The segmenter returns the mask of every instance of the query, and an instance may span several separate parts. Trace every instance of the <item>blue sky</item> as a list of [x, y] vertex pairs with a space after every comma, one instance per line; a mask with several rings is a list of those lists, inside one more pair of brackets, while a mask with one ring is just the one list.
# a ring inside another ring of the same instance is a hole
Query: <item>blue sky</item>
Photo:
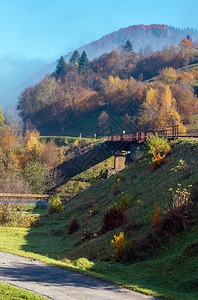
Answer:
[[197, 15], [198, 5], [197, 0], [168, 0], [164, 1], [146, 0], [139, 1], [129, 0], [124, 0], [120, 1], [116, 0], [74, 0], [76, 1], [60, 0], [0, 0], [0, 20], [1, 36], [0, 59], [0, 106], [6, 101], [5, 96], [7, 90], [12, 88], [19, 83], [24, 81], [47, 63], [57, 60], [60, 56], [81, 46], [99, 38], [120, 28], [132, 25], [143, 24], [149, 25], [154, 23], [171, 25], [180, 28], [189, 27], [198, 28], [198, 22]]

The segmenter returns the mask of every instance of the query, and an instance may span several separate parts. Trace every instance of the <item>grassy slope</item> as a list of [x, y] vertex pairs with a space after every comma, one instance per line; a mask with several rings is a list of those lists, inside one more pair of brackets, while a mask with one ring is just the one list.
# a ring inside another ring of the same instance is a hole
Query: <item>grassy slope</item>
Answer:
[[77, 193], [86, 189], [91, 186], [93, 181], [98, 179], [97, 178], [101, 175], [100, 174], [101, 171], [105, 171], [106, 169], [110, 169], [114, 167], [114, 158], [113, 156], [109, 158], [81, 173], [75, 176], [65, 184], [57, 189], [56, 192], [59, 194], [64, 194], [69, 196], [73, 196]]
[[7, 300], [23, 300], [21, 299], [28, 300], [42, 300], [47, 299], [42, 297], [41, 297], [30, 292], [19, 288], [14, 287], [10, 285], [2, 283], [0, 283], [0, 299]]
[[[115, 181], [115, 175], [103, 182], [94, 185], [74, 198], [67, 206], [65, 212], [59, 216], [55, 215], [49, 216], [43, 211], [42, 227], [29, 229], [21, 228], [6, 228], [0, 227], [0, 250], [37, 258], [44, 262], [64, 267], [72, 264], [67, 260], [85, 257], [94, 262], [94, 266], [90, 264], [88, 273], [106, 280], [127, 286], [137, 290], [174, 299], [198, 299], [198, 246], [198, 224], [189, 227], [186, 231], [171, 238], [158, 249], [153, 256], [134, 264], [122, 265], [118, 263], [105, 261], [109, 256], [111, 252], [110, 240], [124, 228], [119, 228], [102, 235], [86, 243], [81, 243], [80, 238], [83, 234], [89, 214], [91, 199], [96, 202], [100, 212], [88, 222], [88, 228], [90, 232], [95, 233], [101, 229], [104, 211], [109, 205], [120, 201], [121, 194], [113, 196], [110, 188]], [[121, 173], [124, 175], [121, 191], [133, 195], [132, 206], [128, 213], [130, 219], [138, 222], [141, 226], [126, 235], [127, 239], [131, 239], [150, 230], [152, 225], [152, 213], [156, 200], [163, 207], [166, 202], [171, 202], [169, 187], [176, 188], [178, 181], [184, 186], [192, 184], [194, 189], [193, 193], [197, 193], [198, 176], [197, 172], [198, 166], [198, 140], [183, 140], [174, 145], [172, 152], [168, 157], [167, 164], [153, 173], [149, 171], [148, 166], [150, 159], [146, 158], [138, 163], [133, 163]], [[72, 214], [77, 216], [81, 224], [80, 230], [71, 236], [67, 235], [66, 228]], [[183, 170], [176, 172], [170, 170], [175, 167], [181, 158], [187, 163], [187, 167]], [[63, 230], [59, 236], [55, 234], [56, 229]], [[84, 265], [80, 266], [75, 262], [78, 268], [87, 267]], [[35, 214], [40, 212], [36, 209]], [[137, 201], [141, 200], [142, 204]]]

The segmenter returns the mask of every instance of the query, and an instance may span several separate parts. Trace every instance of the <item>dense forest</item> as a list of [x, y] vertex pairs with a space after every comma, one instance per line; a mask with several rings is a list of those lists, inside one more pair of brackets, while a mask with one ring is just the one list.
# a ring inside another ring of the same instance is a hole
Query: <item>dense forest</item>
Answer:
[[133, 44], [128, 40], [120, 47], [120, 51], [116, 50], [104, 54], [90, 62], [85, 51], [80, 54], [77, 50], [73, 52], [67, 64], [62, 56], [57, 63], [55, 72], [47, 76], [38, 84], [25, 90], [19, 98], [18, 109], [27, 127], [32, 126], [43, 132], [61, 134], [67, 127], [72, 126], [83, 117], [98, 111], [99, 115], [94, 124], [99, 130], [99, 134], [109, 134], [109, 122], [112, 114], [119, 115], [121, 122], [126, 124], [127, 131], [146, 130], [153, 130], [175, 124], [180, 125], [180, 130], [185, 131], [186, 124], [192, 123], [193, 114], [197, 112], [197, 99], [192, 85], [198, 80], [198, 70], [184, 71], [178, 69], [198, 62], [198, 49], [189, 35], [176, 46], [171, 46], [161, 51], [152, 52], [147, 55], [143, 52], [138, 54], [134, 51]]

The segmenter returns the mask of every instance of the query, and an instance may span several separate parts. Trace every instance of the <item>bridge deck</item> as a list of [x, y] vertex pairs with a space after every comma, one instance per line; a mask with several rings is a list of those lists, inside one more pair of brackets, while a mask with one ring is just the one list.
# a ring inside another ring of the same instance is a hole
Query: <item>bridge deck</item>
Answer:
[[144, 143], [147, 137], [154, 135], [156, 136], [168, 138], [166, 139], [171, 140], [181, 137], [194, 138], [198, 138], [198, 133], [185, 133], [171, 132], [164, 130], [162, 131], [157, 131], [143, 132], [139, 132], [130, 134], [126, 134], [111, 136], [107, 136], [106, 141], [109, 142], [127, 142], [140, 143]]

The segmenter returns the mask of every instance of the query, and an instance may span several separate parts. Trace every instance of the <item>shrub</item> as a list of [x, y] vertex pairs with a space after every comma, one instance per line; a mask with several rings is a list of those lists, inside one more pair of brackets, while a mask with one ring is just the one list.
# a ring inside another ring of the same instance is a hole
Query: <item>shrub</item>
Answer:
[[26, 215], [22, 214], [23, 212], [23, 205], [10, 205], [9, 202], [6, 202], [6, 203], [0, 206], [0, 221], [3, 226], [10, 227], [23, 227], [27, 228], [32, 227], [38, 227], [40, 224], [40, 217], [39, 217], [32, 215]]
[[111, 205], [108, 209], [107, 208], [103, 217], [103, 220], [102, 233], [104, 233], [115, 228], [119, 227], [125, 223], [126, 219], [125, 210], [119, 204], [118, 206], [116, 202], [112, 207]]
[[49, 206], [48, 204], [48, 211], [50, 214], [55, 213], [61, 213], [64, 209], [64, 207], [60, 199], [61, 198], [57, 196], [54, 196], [50, 197], [50, 198], [48, 202]]
[[131, 255], [132, 249], [132, 247], [134, 243], [133, 241], [126, 241], [126, 239], [124, 236], [124, 232], [120, 232], [120, 233], [118, 236], [114, 235], [114, 239], [110, 241], [110, 243], [114, 251], [114, 252], [111, 256], [111, 260], [121, 261], [126, 262], [128, 261]]
[[114, 183], [111, 188], [112, 190], [113, 195], [117, 195], [120, 191], [120, 184], [118, 183]]
[[113, 253], [111, 257], [114, 261], [114, 259], [118, 259], [120, 258], [122, 254], [126, 243], [124, 235], [124, 232], [120, 232], [120, 234], [118, 236], [114, 235], [114, 240], [111, 240], [110, 243], [114, 250], [114, 255]]
[[170, 150], [170, 146], [166, 138], [163, 138], [153, 135], [146, 139], [146, 143], [145, 145], [148, 153], [153, 154], [151, 155], [158, 154], [167, 154]]
[[150, 168], [152, 172], [154, 171], [166, 163], [166, 159], [165, 157], [166, 155], [161, 156], [160, 154], [154, 154], [152, 160], [152, 162], [150, 162]]
[[68, 234], [72, 234], [76, 232], [77, 232], [80, 227], [80, 226], [76, 217], [77, 216], [72, 216], [70, 220], [70, 222], [68, 226]]
[[0, 206], [0, 220], [3, 226], [6, 226], [11, 220], [11, 214], [10, 210], [11, 208], [8, 202], [4, 203], [4, 204]]

